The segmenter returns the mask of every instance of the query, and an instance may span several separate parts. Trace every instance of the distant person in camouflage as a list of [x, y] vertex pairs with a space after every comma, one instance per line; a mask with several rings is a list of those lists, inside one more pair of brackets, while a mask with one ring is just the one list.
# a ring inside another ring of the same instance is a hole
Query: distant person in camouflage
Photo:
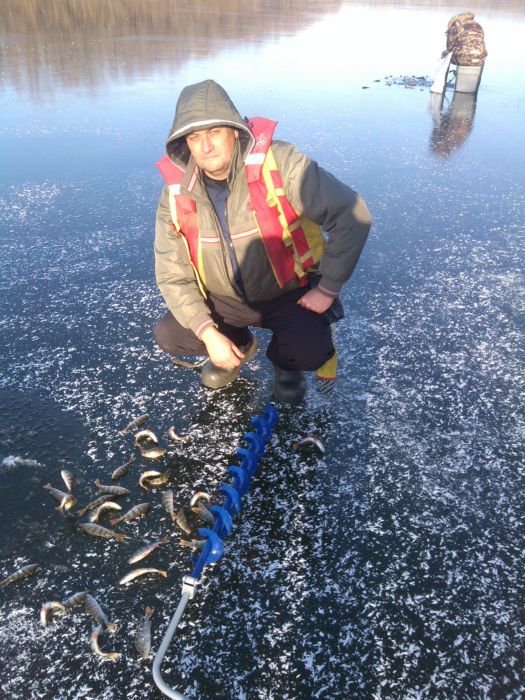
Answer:
[[447, 48], [442, 54], [442, 58], [452, 51], [451, 63], [458, 65], [473, 66], [482, 64], [487, 56], [483, 30], [479, 23], [475, 21], [473, 12], [456, 14], [449, 21], [446, 34], [447, 36]]

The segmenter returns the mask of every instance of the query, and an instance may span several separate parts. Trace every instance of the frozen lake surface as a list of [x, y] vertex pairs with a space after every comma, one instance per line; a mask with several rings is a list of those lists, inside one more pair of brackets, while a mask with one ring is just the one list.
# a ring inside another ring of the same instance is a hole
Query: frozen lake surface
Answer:
[[[524, 346], [524, 220], [525, 14], [521, 2], [470, 3], [484, 29], [489, 53], [477, 100], [447, 94], [433, 102], [427, 86], [443, 47], [447, 20], [465, 7], [453, 3], [245, 2], [69, 2], [57, 0], [42, 14], [37, 0], [3, 0], [1, 11], [0, 188], [1, 375], [0, 386], [0, 579], [31, 562], [43, 567], [34, 576], [0, 589], [1, 686], [7, 697], [105, 700], [159, 698], [149, 663], [139, 661], [132, 640], [146, 605], [153, 607], [153, 645], [156, 650], [180, 596], [181, 581], [192, 565], [161, 502], [162, 487], [143, 492], [137, 480], [146, 463], [138, 461], [120, 483], [132, 490], [125, 505], [147, 500], [153, 505], [145, 519], [117, 527], [130, 537], [125, 543], [89, 538], [59, 513], [43, 485], [61, 486], [60, 470], [73, 471], [80, 505], [95, 497], [94, 479], [104, 482], [133, 453], [132, 437], [118, 432], [131, 418], [146, 412], [169, 454], [152, 468], [174, 468], [172, 487], [179, 507], [202, 485], [221, 503], [219, 489], [252, 416], [261, 414], [271, 397], [271, 370], [261, 349], [233, 386], [216, 393], [201, 389], [197, 372], [173, 367], [153, 343], [150, 328], [165, 311], [153, 277], [153, 223], [161, 182], [153, 164], [162, 154], [178, 94], [186, 84], [213, 77], [227, 89], [241, 113], [278, 119], [278, 138], [291, 141], [363, 195], [374, 217], [373, 229], [356, 273], [343, 291], [346, 319], [337, 326], [340, 367], [336, 390], [328, 400], [310, 391], [303, 408], [285, 408], [220, 563], [208, 569], [165, 664], [165, 677], [189, 698], [364, 698], [517, 698], [525, 695]], [[80, 607], [42, 628], [38, 617], [42, 603], [91, 590], [119, 627], [104, 645], [123, 654], [115, 663], [95, 657], [88, 646], [92, 623]], [[117, 581], [129, 570], [128, 557], [146, 540], [170, 535], [170, 541], [143, 564], [169, 570], [168, 578], [143, 578], [124, 588]], [[297, 453], [293, 441], [314, 434], [325, 443], [326, 456]], [[191, 436], [190, 442], [169, 447], [165, 433], [170, 425]], [[404, 76], [427, 78], [411, 87]]]

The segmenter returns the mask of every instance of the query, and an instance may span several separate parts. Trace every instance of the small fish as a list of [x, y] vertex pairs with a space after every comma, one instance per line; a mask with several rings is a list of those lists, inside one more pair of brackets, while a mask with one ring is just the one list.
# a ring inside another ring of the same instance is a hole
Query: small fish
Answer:
[[127, 573], [119, 582], [120, 585], [124, 585], [129, 583], [136, 578], [144, 575], [150, 573], [156, 573], [166, 578], [168, 575], [167, 571], [162, 570], [155, 568], [138, 568], [140, 569], [135, 569]]
[[184, 506], [178, 510], [176, 514], [175, 522], [185, 533], [189, 534], [193, 531], [188, 521], [188, 515], [192, 511]]
[[66, 486], [68, 491], [71, 493], [76, 483], [72, 473], [70, 471], [63, 469], [65, 470], [61, 470], [61, 476]]
[[157, 460], [163, 457], [167, 452], [166, 448], [160, 447], [151, 447], [153, 448], [149, 448], [141, 449], [141, 455], [144, 459], [148, 460], [153, 461]]
[[128, 560], [128, 564], [133, 564], [147, 557], [154, 551], [163, 544], [169, 544], [169, 537], [165, 537], [160, 540], [146, 544], [135, 552]]
[[170, 441], [175, 443], [180, 442], [186, 442], [190, 439], [190, 435], [188, 434], [182, 435], [178, 435], [175, 430], [174, 426], [173, 426], [168, 429], [168, 430], [167, 434]]
[[40, 615], [40, 621], [42, 626], [47, 626], [48, 620], [50, 615], [54, 613], [59, 612], [66, 613], [66, 608], [63, 603], [61, 603], [58, 601], [50, 601], [43, 604], [41, 608]]
[[179, 545], [199, 549], [203, 549], [203, 548], [207, 541], [206, 539], [202, 539], [194, 538], [190, 539], [184, 538], [179, 538]]
[[103, 631], [103, 625], [99, 625], [93, 629], [90, 636], [90, 644], [93, 651], [96, 655], [100, 656], [109, 660], [116, 661], [120, 658], [121, 654], [117, 652], [105, 652], [100, 648], [99, 638]]
[[123, 507], [119, 504], [110, 500], [106, 500], [93, 510], [89, 517], [89, 521], [93, 523], [98, 523], [99, 518], [102, 513], [107, 510], [116, 510], [121, 511]]
[[142, 619], [137, 631], [135, 638], [135, 646], [139, 656], [143, 661], [149, 657], [151, 648], [151, 618], [154, 612], [154, 609], [150, 607], [146, 607], [144, 616]]
[[110, 519], [110, 524], [114, 525], [118, 524], [122, 522], [128, 522], [134, 519], [137, 519], [143, 516], [149, 511], [151, 507], [151, 503], [140, 503], [132, 508], [121, 516], [116, 518]]
[[77, 592], [73, 594], [68, 598], [62, 601], [61, 604], [66, 610], [68, 610], [80, 604], [84, 603], [88, 593], [87, 591], [80, 591], [82, 592]]
[[111, 494], [112, 495], [129, 495], [130, 491], [124, 487], [112, 485], [107, 485], [101, 484], [99, 478], [94, 481], [99, 493]]
[[208, 506], [211, 502], [211, 497], [207, 492], [201, 491], [197, 491], [192, 497], [190, 501], [190, 506], [192, 507], [196, 505], [199, 501], [204, 500], [205, 500]]
[[148, 415], [142, 415], [132, 420], [129, 424], [119, 431], [124, 434], [139, 427], [145, 423], [148, 419]]
[[148, 486], [158, 486], [166, 484], [171, 478], [172, 474], [172, 470], [169, 468], [162, 473], [151, 471], [144, 472], [139, 481], [139, 485], [146, 490], [148, 490]]
[[87, 593], [84, 600], [85, 611], [96, 621], [98, 625], [104, 625], [112, 634], [116, 629], [116, 624], [109, 621], [100, 604], [95, 597], [88, 593]]
[[1, 580], [0, 581], [0, 589], [9, 584], [16, 582], [29, 576], [33, 574], [41, 568], [39, 564], [31, 564], [21, 568], [17, 570], [12, 574]]
[[141, 447], [143, 442], [149, 443], [159, 444], [159, 441], [156, 435], [152, 430], [148, 429], [144, 429], [136, 433], [134, 437], [134, 441], [135, 447]]
[[143, 472], [143, 473], [139, 479], [139, 484], [144, 490], [148, 490], [148, 486], [144, 484], [151, 478], [157, 477], [161, 476], [161, 472], [152, 470], [150, 470]]
[[79, 527], [83, 529], [87, 534], [108, 539], [116, 539], [119, 541], [123, 541], [126, 539], [126, 535], [123, 533], [118, 533], [114, 531], [97, 524], [93, 523], [79, 523]]
[[115, 469], [111, 476], [112, 480], [116, 480], [122, 477], [127, 474], [130, 468], [137, 458], [133, 454], [130, 459], [126, 463]]
[[325, 448], [322, 442], [318, 438], [309, 436], [301, 439], [299, 441], [292, 443], [292, 449], [297, 450], [303, 448], [317, 448], [320, 453], [324, 455], [326, 452]]
[[192, 507], [192, 511], [203, 521], [208, 524], [212, 526], [215, 524], [215, 517], [210, 511], [202, 502], [198, 502], [197, 505]]
[[174, 522], [176, 519], [176, 515], [174, 507], [174, 495], [172, 490], [168, 489], [162, 493], [161, 499], [163, 505], [165, 509], [171, 517]]
[[87, 506], [78, 510], [77, 513], [78, 516], [83, 516], [87, 512], [96, 508], [105, 502], [111, 500], [111, 494], [104, 494], [88, 504]]
[[57, 510], [61, 512], [67, 511], [76, 504], [77, 500], [75, 496], [70, 493], [66, 493], [60, 490], [55, 488], [49, 483], [42, 487], [47, 490], [54, 498], [60, 502], [59, 506], [57, 506]]

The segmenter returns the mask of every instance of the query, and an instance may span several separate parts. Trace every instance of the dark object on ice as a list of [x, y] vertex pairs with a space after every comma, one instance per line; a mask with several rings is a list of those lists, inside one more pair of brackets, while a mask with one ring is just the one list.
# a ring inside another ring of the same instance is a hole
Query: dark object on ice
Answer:
[[308, 436], [297, 441], [292, 444], [292, 448], [297, 451], [298, 450], [312, 451], [314, 448], [321, 454], [323, 455], [327, 452], [322, 442], [316, 437], [312, 436]]
[[427, 76], [404, 75], [396, 76], [389, 75], [384, 78], [386, 86], [397, 85], [401, 85], [407, 88], [417, 88], [430, 87], [432, 84], [432, 79]]
[[298, 404], [303, 400], [306, 392], [306, 380], [302, 371], [297, 370], [280, 369], [275, 363], [273, 366], [274, 371], [273, 396], [276, 401], [281, 403]]

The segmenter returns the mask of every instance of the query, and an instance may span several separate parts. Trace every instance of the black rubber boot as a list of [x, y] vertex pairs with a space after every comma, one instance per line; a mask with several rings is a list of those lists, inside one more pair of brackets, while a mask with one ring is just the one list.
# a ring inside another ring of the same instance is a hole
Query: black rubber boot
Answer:
[[240, 348], [244, 355], [239, 366], [231, 370], [220, 368], [214, 365], [210, 360], [202, 367], [201, 374], [201, 383], [208, 388], [215, 389], [222, 388], [233, 382], [239, 375], [241, 367], [249, 361], [256, 353], [258, 346], [256, 337], [252, 336], [250, 341], [247, 345]]
[[302, 401], [306, 392], [306, 380], [302, 371], [294, 370], [286, 370], [273, 365], [275, 374], [273, 386], [273, 395], [276, 401], [284, 403], [295, 404]]

